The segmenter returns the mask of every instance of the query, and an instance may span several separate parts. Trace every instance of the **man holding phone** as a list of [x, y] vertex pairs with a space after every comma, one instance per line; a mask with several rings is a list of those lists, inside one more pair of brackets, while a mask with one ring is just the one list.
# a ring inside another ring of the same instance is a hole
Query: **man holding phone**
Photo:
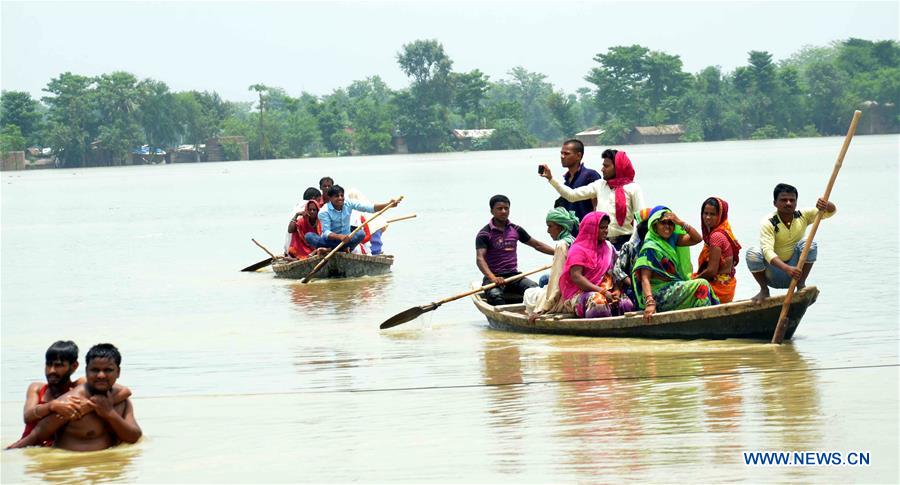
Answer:
[[[560, 151], [560, 157], [561, 165], [568, 170], [564, 175], [564, 184], [572, 190], [587, 185], [602, 178], [597, 171], [585, 167], [582, 161], [584, 153], [584, 144], [578, 139], [569, 139], [564, 142]], [[559, 198], [554, 207], [563, 207], [574, 212], [580, 221], [587, 214], [595, 210], [597, 202], [596, 198], [572, 202]], [[538, 171], [539, 175], [543, 175], [543, 166], [539, 166]]]

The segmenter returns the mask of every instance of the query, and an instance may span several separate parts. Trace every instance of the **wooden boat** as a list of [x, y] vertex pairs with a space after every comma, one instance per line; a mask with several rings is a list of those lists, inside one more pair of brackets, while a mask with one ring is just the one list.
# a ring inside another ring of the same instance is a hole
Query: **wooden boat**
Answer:
[[[650, 323], [643, 322], [642, 312], [629, 312], [623, 316], [597, 319], [578, 319], [571, 315], [548, 315], [530, 323], [524, 312], [524, 304], [492, 306], [485, 302], [480, 292], [472, 296], [477, 309], [486, 316], [491, 327], [495, 329], [518, 332], [603, 337], [703, 339], [743, 338], [771, 340], [777, 323], [785, 296], [771, 297], [758, 305], [746, 300], [714, 306], [673, 311], [654, 314]], [[790, 339], [796, 330], [808, 306], [815, 302], [819, 292], [815, 286], [809, 286], [795, 293], [788, 314], [785, 339]]]
[[[394, 260], [392, 255], [366, 255], [338, 252], [315, 274], [314, 279], [337, 278], [350, 278], [366, 276], [375, 276], [388, 273]], [[314, 256], [309, 258], [300, 260], [289, 260], [281, 258], [273, 262], [272, 266], [277, 278], [302, 279], [325, 257], [321, 256]]]

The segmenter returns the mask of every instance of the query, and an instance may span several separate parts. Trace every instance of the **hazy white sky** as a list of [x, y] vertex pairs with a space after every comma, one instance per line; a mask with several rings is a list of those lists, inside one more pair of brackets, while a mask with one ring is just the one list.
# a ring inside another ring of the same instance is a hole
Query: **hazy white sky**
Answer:
[[49, 79], [67, 71], [91, 76], [120, 69], [166, 82], [174, 90], [215, 90], [227, 100], [254, 100], [247, 86], [258, 83], [282, 87], [295, 96], [303, 90], [320, 95], [376, 73], [395, 89], [409, 84], [397, 65], [396, 54], [406, 42], [433, 37], [441, 42], [458, 72], [478, 68], [497, 81], [516, 65], [545, 74], [554, 85], [569, 92], [589, 84], [582, 79], [595, 64], [592, 57], [612, 46], [638, 44], [681, 56], [686, 70], [693, 73], [709, 65], [719, 65], [727, 71], [746, 63], [748, 50], [766, 50], [781, 60], [806, 45], [824, 45], [853, 36], [872, 40], [899, 39], [900, 1], [879, 2], [461, 2], [89, 2], [1, 2], [0, 19], [2, 46], [0, 85], [5, 90], [26, 90], [39, 98]]

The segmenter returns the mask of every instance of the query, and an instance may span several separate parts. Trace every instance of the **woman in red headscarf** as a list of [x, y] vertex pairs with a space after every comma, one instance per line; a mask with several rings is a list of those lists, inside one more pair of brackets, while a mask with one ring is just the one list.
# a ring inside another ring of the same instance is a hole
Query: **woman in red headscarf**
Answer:
[[635, 170], [630, 159], [624, 151], [608, 149], [602, 152], [603, 161], [601, 171], [603, 178], [586, 185], [573, 189], [552, 178], [552, 174], [548, 165], [542, 165], [540, 175], [548, 180], [553, 188], [565, 199], [571, 202], [596, 198], [596, 210], [610, 214], [609, 234], [608, 239], [618, 251], [629, 240], [634, 231], [634, 213], [645, 207], [642, 191], [639, 185], [634, 182]]
[[319, 205], [316, 200], [311, 199], [306, 201], [306, 207], [304, 213], [298, 213], [293, 220], [289, 223], [288, 230], [291, 236], [291, 242], [288, 251], [289, 256], [299, 259], [304, 259], [316, 252], [316, 249], [308, 244], [305, 238], [306, 233], [322, 234], [321, 223], [318, 218]]
[[698, 260], [698, 272], [693, 275], [694, 279], [704, 279], [708, 281], [721, 303], [728, 303], [733, 300], [736, 287], [735, 268], [737, 264], [741, 247], [733, 233], [728, 218], [728, 203], [719, 197], [710, 197], [703, 202], [701, 209], [702, 233], [704, 244]]

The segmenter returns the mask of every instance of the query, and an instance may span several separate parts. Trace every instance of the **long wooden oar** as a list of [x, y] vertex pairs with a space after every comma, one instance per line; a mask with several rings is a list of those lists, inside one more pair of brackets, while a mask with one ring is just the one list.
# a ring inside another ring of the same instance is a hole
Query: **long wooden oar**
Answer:
[[[413, 320], [423, 314], [435, 310], [443, 304], [480, 292], [488, 290], [497, 286], [494, 282], [476, 289], [425, 305], [413, 307], [397, 314], [387, 320], [380, 325], [380, 329], [387, 329]], [[513, 276], [509, 278], [504, 278], [507, 283], [513, 282], [530, 275], [550, 268], [553, 265], [546, 265], [539, 268]]]
[[[856, 110], [851, 121], [849, 128], [842, 147], [834, 166], [832, 174], [822, 198], [827, 202], [843, 162], [846, 153], [856, 130], [859, 119], [862, 111]], [[792, 277], [784, 302], [776, 328], [771, 342], [775, 344], [781, 344], [784, 336], [787, 319], [787, 315], [798, 280]], [[819, 225], [824, 214], [824, 210], [819, 210], [817, 214], [811, 230], [807, 238], [796, 267], [802, 271], [807, 259], [807, 254], [812, 244]]]
[[260, 261], [242, 269], [241, 272], [254, 272], [271, 264], [274, 258], [267, 258], [267, 259]]
[[[310, 271], [301, 281], [301, 283], [308, 283], [316, 272], [318, 272], [346, 243], [346, 241], [341, 241], [337, 246]], [[348, 234], [348, 238], [347, 241], [356, 233], [361, 230], [374, 220], [399, 203], [403, 199], [402, 195], [388, 204], [381, 210], [376, 213], [369, 219], [364, 222], [359, 226]]]
[[271, 264], [276, 257], [266, 248], [257, 241], [251, 237], [251, 241], [259, 247], [268, 254], [269, 254], [270, 258], [260, 261], [241, 270], [243, 272], [249, 272], [256, 271]]
[[412, 219], [417, 217], [417, 214], [413, 213], [405, 216], [395, 217], [397, 218], [388, 219], [385, 224], [388, 224], [405, 220]]

